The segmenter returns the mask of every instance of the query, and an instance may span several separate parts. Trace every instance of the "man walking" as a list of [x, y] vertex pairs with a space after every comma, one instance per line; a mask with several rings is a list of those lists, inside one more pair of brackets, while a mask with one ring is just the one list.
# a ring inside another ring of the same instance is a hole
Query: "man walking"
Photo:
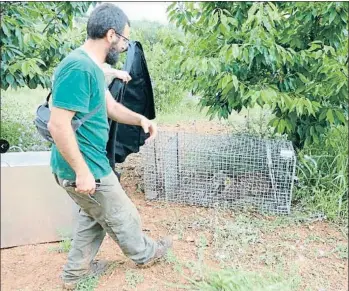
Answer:
[[[101, 274], [107, 268], [107, 263], [93, 261], [98, 251], [106, 233], [119, 245], [124, 254], [134, 261], [138, 266], [148, 266], [162, 258], [172, 245], [172, 238], [165, 238], [155, 242], [142, 232], [140, 217], [136, 208], [123, 190], [109, 165], [106, 155], [106, 146], [108, 138], [108, 117], [120, 123], [141, 126], [146, 133], [150, 133], [149, 139], [156, 137], [157, 129], [156, 125], [145, 117], [131, 111], [115, 101], [105, 86], [105, 80], [103, 71], [101, 67], [104, 62], [113, 65], [117, 62], [119, 53], [127, 48], [130, 31], [129, 20], [122, 10], [109, 2], [96, 7], [89, 17], [87, 28], [87, 39], [83, 46], [73, 51], [60, 63], [55, 72], [52, 91], [53, 103], [49, 125], [49, 129], [55, 143], [52, 148], [51, 167], [57, 181], [80, 207], [78, 226], [74, 236], [72, 248], [68, 256], [68, 261], [64, 268], [62, 277], [64, 284], [64, 288], [71, 290], [75, 288], [79, 280], [85, 276]], [[75, 133], [71, 125], [73, 119], [80, 119], [92, 112], [95, 112]]]

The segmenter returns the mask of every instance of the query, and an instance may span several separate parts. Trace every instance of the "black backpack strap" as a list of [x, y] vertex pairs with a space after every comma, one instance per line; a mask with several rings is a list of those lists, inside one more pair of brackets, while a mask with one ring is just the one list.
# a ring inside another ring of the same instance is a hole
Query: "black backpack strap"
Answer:
[[95, 114], [96, 114], [99, 109], [101, 108], [102, 104], [100, 104], [90, 112], [85, 115], [80, 119], [73, 120], [72, 123], [73, 129], [76, 131], [84, 122], [90, 118]]
[[49, 102], [52, 92], [52, 91], [51, 89], [48, 95], [47, 94], [46, 100], [43, 105], [46, 107], [50, 107], [48, 106]]
[[46, 102], [48, 103], [50, 99], [52, 92], [52, 91], [51, 89], [47, 97], [46, 98]]
[[102, 103], [100, 104], [94, 109], [90, 112], [85, 115], [80, 119], [81, 123], [83, 123], [95, 114], [96, 114], [99, 109], [101, 108], [102, 104]]

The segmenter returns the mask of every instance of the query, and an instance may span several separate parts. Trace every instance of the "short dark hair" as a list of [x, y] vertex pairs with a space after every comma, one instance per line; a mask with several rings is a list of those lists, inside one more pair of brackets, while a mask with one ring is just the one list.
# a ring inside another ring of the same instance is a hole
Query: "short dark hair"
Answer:
[[88, 38], [93, 39], [99, 39], [104, 38], [106, 34], [109, 29], [114, 29], [117, 33], [122, 34], [123, 31], [126, 25], [130, 26], [130, 22], [128, 18], [124, 12], [120, 8], [115, 5], [111, 3], [104, 3], [97, 6], [92, 12], [88, 20], [87, 25], [87, 34]]

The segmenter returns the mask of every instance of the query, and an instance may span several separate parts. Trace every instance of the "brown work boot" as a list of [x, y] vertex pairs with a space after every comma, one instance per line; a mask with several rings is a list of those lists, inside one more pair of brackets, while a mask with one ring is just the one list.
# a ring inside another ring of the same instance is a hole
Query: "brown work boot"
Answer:
[[96, 260], [91, 263], [89, 272], [85, 275], [80, 280], [69, 282], [64, 282], [63, 285], [63, 289], [66, 290], [74, 290], [76, 289], [79, 282], [85, 278], [91, 276], [91, 277], [96, 276], [100, 276], [104, 274], [108, 270], [112, 263], [112, 262], [104, 260]]
[[145, 268], [149, 267], [158, 262], [167, 254], [168, 250], [172, 247], [173, 243], [173, 241], [172, 237], [168, 236], [163, 238], [158, 241], [157, 242], [157, 249], [154, 256], [149, 260], [146, 262], [142, 264], [137, 264], [137, 266], [141, 268]]

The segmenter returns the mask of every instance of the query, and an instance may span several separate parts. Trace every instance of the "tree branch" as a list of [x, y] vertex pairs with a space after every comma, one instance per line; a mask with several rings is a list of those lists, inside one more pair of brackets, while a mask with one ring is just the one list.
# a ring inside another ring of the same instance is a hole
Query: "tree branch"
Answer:
[[42, 32], [43, 35], [45, 32], [48, 28], [51, 23], [56, 19], [57, 19], [57, 18], [62, 11], [63, 11], [65, 3], [64, 2], [60, 10], [56, 13], [55, 17], [51, 19], [52, 20], [48, 22], [48, 23]]

